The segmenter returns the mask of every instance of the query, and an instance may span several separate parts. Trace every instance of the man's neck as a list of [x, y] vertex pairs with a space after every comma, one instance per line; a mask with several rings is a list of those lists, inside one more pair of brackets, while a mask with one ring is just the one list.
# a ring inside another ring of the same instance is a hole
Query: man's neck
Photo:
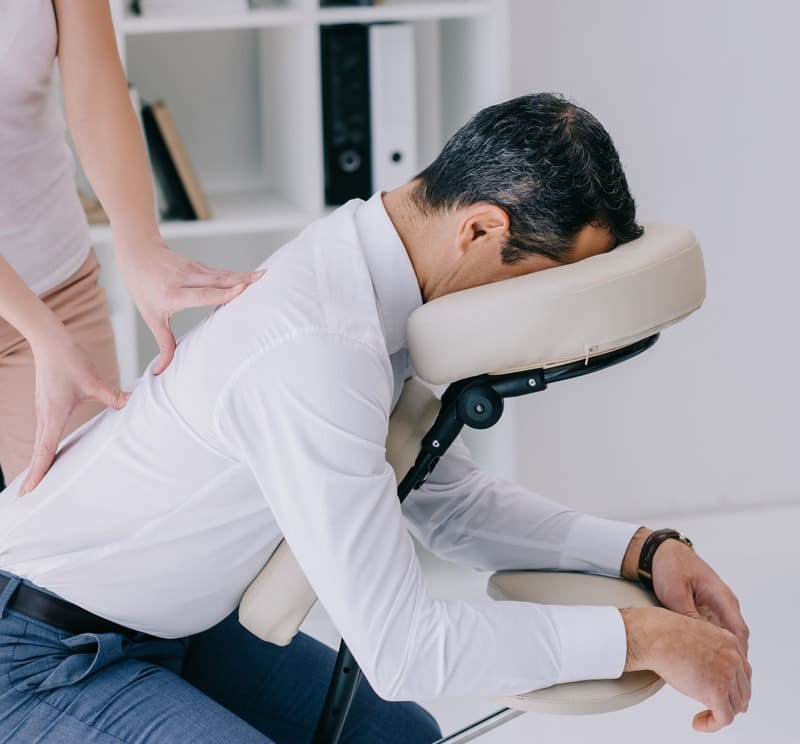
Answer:
[[435, 254], [437, 221], [435, 217], [423, 217], [411, 196], [417, 182], [413, 182], [388, 192], [383, 193], [382, 198], [385, 209], [406, 250], [417, 278], [423, 298], [427, 298], [426, 287], [430, 274], [431, 262]]

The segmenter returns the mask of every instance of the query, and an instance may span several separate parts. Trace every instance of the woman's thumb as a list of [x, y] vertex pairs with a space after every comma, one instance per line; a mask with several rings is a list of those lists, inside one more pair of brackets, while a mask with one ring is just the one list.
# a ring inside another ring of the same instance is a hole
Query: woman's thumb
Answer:
[[158, 375], [162, 373], [169, 365], [173, 359], [176, 347], [175, 339], [169, 324], [169, 317], [166, 313], [161, 322], [154, 326], [149, 324], [150, 329], [154, 336], [159, 349], [159, 359], [153, 370], [153, 374]]
[[115, 387], [103, 383], [96, 388], [92, 397], [103, 404], [107, 406], [118, 410], [126, 406], [130, 393], [122, 391]]

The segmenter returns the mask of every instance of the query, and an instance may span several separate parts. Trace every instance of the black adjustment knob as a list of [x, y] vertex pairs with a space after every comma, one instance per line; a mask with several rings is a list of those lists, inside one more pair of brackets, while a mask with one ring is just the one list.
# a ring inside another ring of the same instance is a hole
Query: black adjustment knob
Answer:
[[458, 402], [458, 415], [466, 425], [476, 429], [484, 429], [493, 426], [500, 418], [503, 412], [504, 404], [502, 397], [488, 386], [479, 385], [465, 389], [460, 396]]

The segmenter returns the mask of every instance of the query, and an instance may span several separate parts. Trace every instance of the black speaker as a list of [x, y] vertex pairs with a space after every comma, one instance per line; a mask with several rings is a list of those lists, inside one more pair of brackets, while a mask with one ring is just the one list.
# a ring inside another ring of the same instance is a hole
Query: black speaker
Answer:
[[321, 44], [324, 166], [325, 170], [325, 197], [327, 205], [339, 205], [352, 198], [369, 198], [372, 192], [370, 95], [368, 26], [350, 24], [321, 26]]

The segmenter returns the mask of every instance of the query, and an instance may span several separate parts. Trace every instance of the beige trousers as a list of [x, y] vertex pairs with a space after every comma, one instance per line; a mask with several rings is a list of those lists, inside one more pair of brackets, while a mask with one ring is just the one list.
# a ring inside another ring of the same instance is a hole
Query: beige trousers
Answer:
[[[0, 318], [0, 468], [7, 483], [28, 466], [32, 453], [36, 427], [34, 361], [30, 346], [15, 328]], [[74, 339], [89, 355], [100, 375], [114, 386], [120, 383], [113, 335], [105, 293], [98, 283], [100, 267], [93, 250], [77, 272], [40, 298], [61, 320]], [[91, 401], [78, 406], [69, 419], [64, 436], [103, 409], [101, 404]]]

